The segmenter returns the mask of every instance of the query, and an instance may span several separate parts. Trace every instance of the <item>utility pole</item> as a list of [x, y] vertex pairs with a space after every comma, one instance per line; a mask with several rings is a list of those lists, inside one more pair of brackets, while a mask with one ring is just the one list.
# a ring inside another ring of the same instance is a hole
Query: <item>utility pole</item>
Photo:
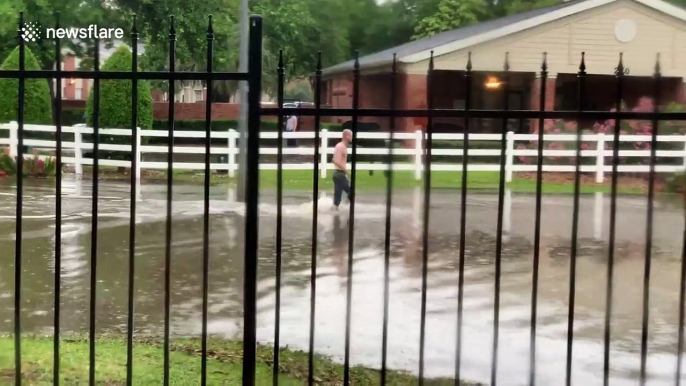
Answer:
[[[238, 161], [238, 186], [236, 198], [238, 202], [245, 202], [246, 175], [247, 153], [247, 137], [248, 91], [247, 82], [241, 81], [239, 84], [239, 132], [240, 135]], [[248, 68], [248, 36], [249, 32], [248, 23], [248, 0], [241, 0], [240, 19], [240, 40], [239, 63], [239, 72], [247, 72]], [[252, 176], [252, 178], [258, 178], [258, 176]]]

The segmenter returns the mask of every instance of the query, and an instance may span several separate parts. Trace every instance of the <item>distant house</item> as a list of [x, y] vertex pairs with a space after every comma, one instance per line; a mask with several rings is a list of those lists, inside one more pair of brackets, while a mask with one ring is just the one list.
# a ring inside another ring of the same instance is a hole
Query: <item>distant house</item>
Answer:
[[[61, 94], [63, 100], [87, 100], [93, 83], [93, 79], [69, 79], [63, 80]], [[201, 82], [196, 82], [191, 81], [183, 82], [182, 88], [175, 94], [175, 102], [200, 102], [205, 100], [206, 96], [206, 91]], [[71, 71], [79, 69], [81, 59], [75, 56], [72, 50], [66, 48], [62, 50], [63, 57], [62, 70], [67, 71]], [[130, 45], [122, 40], [115, 40], [110, 48], [105, 42], [100, 42], [100, 61], [101, 65], [122, 45]], [[153, 99], [160, 101], [167, 101], [167, 93], [153, 90]], [[143, 43], [139, 43], [137, 50], [139, 55], [145, 54], [145, 47]]]
[[[93, 79], [66, 79], [62, 81], [61, 96], [63, 100], [87, 100], [93, 83]], [[64, 71], [73, 71], [79, 69], [81, 62], [80, 58], [74, 55], [73, 51], [65, 47], [62, 51], [63, 60], [60, 67]], [[111, 48], [104, 42], [100, 42], [100, 61], [101, 65], [122, 45], [129, 45], [122, 40], [114, 40]], [[144, 44], [138, 43], [138, 54], [141, 55], [145, 52]], [[56, 85], [56, 80], [52, 82]]]
[[[610, 110], [616, 102], [615, 70], [622, 52], [626, 75], [624, 101], [633, 106], [640, 97], [652, 95], [652, 84], [656, 55], [660, 54], [663, 79], [662, 102], [672, 101], [685, 102], [684, 81], [686, 74], [686, 10], [659, 0], [577, 0], [542, 9], [514, 15], [435, 35], [360, 58], [360, 108], [389, 108], [393, 96], [397, 108], [411, 109], [427, 107], [427, 74], [430, 55], [434, 51], [435, 75], [432, 94], [435, 108], [463, 109], [466, 98], [465, 75], [468, 53], [472, 52], [473, 76], [471, 109], [502, 109], [504, 99], [501, 74], [506, 52], [510, 63], [509, 108], [514, 110], [539, 109], [541, 83], [540, 74], [543, 53], [547, 51], [548, 77], [545, 86], [545, 109], [570, 110], [577, 108], [577, 74], [582, 52], [586, 54], [587, 82], [586, 109]], [[322, 103], [341, 108], [352, 108], [352, 80], [353, 60], [323, 70]], [[474, 119], [469, 130], [497, 133], [501, 128], [501, 121], [493, 119]], [[463, 119], [436, 119], [433, 127], [439, 131], [461, 131], [465, 128]], [[396, 79], [396, 94], [391, 96], [391, 65], [393, 53], [397, 53], [399, 74]], [[403, 130], [414, 130], [422, 127], [422, 120], [397, 119], [397, 127]], [[536, 125], [518, 120], [510, 120], [510, 130], [527, 131]], [[388, 127], [388, 118], [370, 119], [383, 127]]]

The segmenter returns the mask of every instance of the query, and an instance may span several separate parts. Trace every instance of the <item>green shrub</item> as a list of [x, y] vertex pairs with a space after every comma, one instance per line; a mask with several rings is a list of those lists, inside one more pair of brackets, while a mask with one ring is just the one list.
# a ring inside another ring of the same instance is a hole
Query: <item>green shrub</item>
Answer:
[[673, 174], [666, 178], [665, 183], [665, 191], [672, 193], [684, 193], [686, 190], [686, 173], [682, 171], [683, 172], [677, 172]]
[[[174, 129], [177, 131], [205, 131], [205, 120], [174, 120]], [[231, 129], [238, 130], [238, 120], [212, 120], [211, 125], [211, 131], [225, 131]], [[277, 131], [278, 127], [278, 121], [274, 120], [261, 120], [261, 132], [270, 132]], [[153, 120], [153, 130], [168, 130], [168, 120]], [[337, 131], [341, 131], [341, 125], [330, 123], [323, 123], [322, 121], [321, 126], [329, 130]]]
[[[98, 120], [99, 128], [130, 128], [132, 119], [132, 82], [128, 80], [102, 80], [100, 84], [99, 113]], [[144, 81], [138, 81], [138, 88], [137, 119], [138, 127], [150, 130], [153, 126], [153, 104], [149, 82]], [[131, 71], [132, 53], [126, 46], [120, 46], [108, 59], [102, 66], [102, 71]], [[118, 136], [100, 135], [100, 144], [130, 144], [130, 138], [126, 136]], [[94, 92], [91, 92], [87, 104], [87, 124], [92, 127], [94, 122]], [[100, 157], [113, 159], [130, 158], [130, 154], [126, 153], [126, 157], [118, 156], [113, 156], [113, 152], [101, 151]], [[93, 138], [83, 138], [90, 143]]]
[[[174, 120], [174, 131], [205, 131], [205, 120]], [[238, 130], [238, 120], [212, 120], [211, 125], [211, 131], [227, 131], [230, 129]], [[261, 132], [275, 132], [278, 128], [278, 121], [270, 120], [261, 120]], [[175, 138], [175, 144], [204, 144], [204, 138]], [[167, 144], [167, 137], [145, 137], [144, 143], [149, 144]], [[154, 130], [168, 131], [168, 120], [154, 120], [153, 125]], [[275, 147], [278, 145], [277, 140], [273, 139], [260, 139], [260, 146], [265, 147]], [[321, 127], [334, 131], [341, 131], [340, 125], [328, 123], [321, 123]], [[223, 139], [213, 139], [212, 143], [223, 144], [227, 142]], [[312, 142], [312, 140], [300, 140], [299, 143], [305, 145]]]
[[[47, 79], [25, 79], [24, 107], [24, 122], [30, 124], [52, 124], [52, 107], [50, 89]], [[18, 94], [19, 80], [15, 78], [0, 79], [0, 122], [16, 121], [18, 117]], [[19, 47], [16, 47], [10, 54], [0, 67], [3, 70], [19, 70]], [[41, 70], [40, 66], [36, 58], [27, 46], [25, 49], [25, 70]]]
[[14, 175], [16, 172], [16, 167], [14, 159], [9, 155], [9, 148], [5, 147], [0, 155], [0, 172], [2, 172], [6, 175]]
[[87, 109], [83, 108], [69, 108], [67, 109], [62, 109], [61, 116], [61, 122], [63, 126], [72, 126], [78, 124], [84, 123], [84, 115]]

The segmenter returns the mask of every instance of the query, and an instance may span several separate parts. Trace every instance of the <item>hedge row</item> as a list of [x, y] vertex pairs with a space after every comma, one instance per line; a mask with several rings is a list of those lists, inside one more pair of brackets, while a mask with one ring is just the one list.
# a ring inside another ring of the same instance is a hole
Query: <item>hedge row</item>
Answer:
[[[174, 126], [175, 130], [190, 131], [205, 131], [205, 120], [174, 120]], [[211, 130], [216, 131], [226, 131], [230, 129], [238, 130], [238, 120], [213, 120], [211, 123]], [[278, 127], [278, 121], [270, 120], [262, 120], [261, 125], [261, 131], [277, 131]], [[153, 130], [168, 130], [168, 120], [154, 120], [153, 125]], [[338, 124], [326, 123], [321, 123], [321, 127], [334, 131], [340, 131], [342, 126]]]

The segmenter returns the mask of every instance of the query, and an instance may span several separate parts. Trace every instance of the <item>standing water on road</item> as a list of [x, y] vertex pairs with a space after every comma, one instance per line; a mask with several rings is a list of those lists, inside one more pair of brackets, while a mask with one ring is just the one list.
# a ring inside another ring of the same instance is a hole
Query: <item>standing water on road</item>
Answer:
[[[520, 385], [528, 383], [528, 368], [535, 196], [507, 193], [500, 308], [499, 384]], [[431, 198], [426, 338], [426, 376], [453, 376], [456, 340], [460, 204], [460, 191], [434, 190]], [[562, 384], [565, 374], [572, 197], [567, 195], [545, 195], [543, 203], [537, 342], [537, 379], [540, 384]], [[609, 197], [598, 194], [581, 197], [573, 369], [574, 384], [602, 385], [604, 320], [609, 204]], [[494, 296], [494, 263], [498, 194], [468, 193], [462, 372], [464, 379], [486, 382], [490, 379]], [[389, 367], [417, 372], [418, 365], [422, 259], [421, 190], [397, 190], [394, 194], [390, 270]], [[642, 197], [618, 198], [611, 362], [613, 385], [637, 384], [640, 354], [646, 199]], [[356, 206], [352, 312], [351, 363], [379, 368], [381, 364], [383, 301], [385, 198], [382, 192], [359, 192]], [[684, 221], [683, 208], [660, 203], [656, 207], [650, 302], [650, 324], [648, 369], [651, 385], [673, 384], [676, 365], [679, 279]], [[242, 233], [245, 209], [224, 186], [211, 188], [209, 333], [226, 338], [241, 337], [243, 276]], [[54, 185], [48, 181], [26, 180], [24, 197], [22, 330], [26, 333], [52, 333], [55, 205]], [[101, 182], [98, 219], [97, 328], [99, 333], [126, 331], [129, 215], [129, 187], [127, 183]], [[174, 189], [172, 253], [172, 335], [197, 337], [201, 332], [203, 186], [176, 185]], [[337, 213], [329, 210], [330, 198], [321, 198], [318, 231], [316, 326], [315, 350], [341, 360], [344, 352], [348, 232], [347, 206]], [[281, 344], [307, 350], [309, 329], [312, 197], [306, 192], [285, 192], [284, 201], [283, 266], [281, 316]], [[91, 181], [66, 178], [63, 183], [62, 332], [84, 332], [88, 330], [91, 221]], [[164, 266], [166, 186], [144, 183], [139, 189], [137, 222], [135, 320], [137, 334], [161, 334], [164, 323]], [[258, 279], [258, 340], [273, 343], [275, 298], [275, 191], [264, 189], [260, 198], [260, 241]], [[14, 252], [16, 186], [10, 181], [1, 181], [0, 192], [0, 334], [13, 332]]]

